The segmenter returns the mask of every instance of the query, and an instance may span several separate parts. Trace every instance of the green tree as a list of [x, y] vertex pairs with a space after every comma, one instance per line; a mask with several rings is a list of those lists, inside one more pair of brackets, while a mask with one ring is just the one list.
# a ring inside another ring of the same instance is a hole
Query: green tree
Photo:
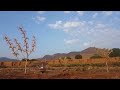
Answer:
[[118, 48], [113, 48], [111, 53], [110, 53], [109, 57], [120, 57], [120, 49]]
[[80, 55], [76, 55], [75, 58], [76, 59], [82, 59], [82, 55], [78, 54]]

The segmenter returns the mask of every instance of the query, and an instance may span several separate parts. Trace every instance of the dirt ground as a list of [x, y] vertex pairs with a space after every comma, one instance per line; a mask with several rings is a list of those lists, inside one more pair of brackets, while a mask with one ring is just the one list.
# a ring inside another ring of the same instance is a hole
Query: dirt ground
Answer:
[[43, 73], [39, 70], [27, 70], [27, 72], [25, 75], [24, 70], [6, 69], [8, 68], [4, 69], [0, 69], [0, 79], [120, 79], [120, 69], [118, 68], [111, 68], [109, 72], [108, 71], [107, 73], [105, 68], [101, 68], [93, 70], [94, 69], [81, 71], [80, 68], [76, 67], [78, 68], [69, 68], [65, 69], [57, 68], [52, 68], [48, 70], [47, 70]]

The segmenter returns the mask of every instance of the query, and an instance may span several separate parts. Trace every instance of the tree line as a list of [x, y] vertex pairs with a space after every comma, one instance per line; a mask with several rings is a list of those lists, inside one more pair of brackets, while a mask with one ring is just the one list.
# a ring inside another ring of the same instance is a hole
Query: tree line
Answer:
[[[120, 49], [118, 48], [113, 48], [111, 54], [110, 52], [109, 57], [120, 57]], [[97, 54], [97, 53], [92, 56], [89, 58], [92, 59], [103, 58], [99, 53]], [[75, 55], [74, 59], [82, 59], [83, 58], [82, 55], [78, 54], [79, 55]], [[62, 60], [67, 59], [71, 59], [73, 58], [66, 56], [68, 57], [61, 57]]]

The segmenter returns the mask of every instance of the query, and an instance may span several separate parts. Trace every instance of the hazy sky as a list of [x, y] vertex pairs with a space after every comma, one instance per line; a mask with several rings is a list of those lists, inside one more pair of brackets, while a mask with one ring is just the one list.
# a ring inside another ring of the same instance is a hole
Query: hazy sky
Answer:
[[35, 35], [37, 39], [37, 46], [36, 50], [37, 51], [32, 54], [31, 54], [30, 58], [38, 58], [43, 56], [47, 54], [62, 53], [64, 53], [72, 51], [80, 51], [88, 47], [94, 47], [92, 46], [103, 48], [112, 48], [117, 47], [115, 48], [120, 48], [120, 12], [118, 11], [37, 11], [8, 11], [0, 11], [0, 57], [6, 57], [13, 58], [15, 57], [11, 54], [11, 50], [9, 50], [7, 45], [5, 41], [3, 39], [3, 35], [5, 34], [9, 36], [12, 39], [16, 37], [18, 38], [21, 43], [22, 41], [21, 35], [18, 30], [18, 26], [22, 25], [26, 31], [29, 38], [30, 40], [33, 34], [34, 35]]

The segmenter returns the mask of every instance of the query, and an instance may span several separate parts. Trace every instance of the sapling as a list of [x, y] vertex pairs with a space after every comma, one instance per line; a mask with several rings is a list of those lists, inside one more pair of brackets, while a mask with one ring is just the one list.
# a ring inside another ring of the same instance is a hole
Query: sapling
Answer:
[[29, 58], [29, 57], [35, 50], [36, 44], [36, 40], [35, 35], [34, 37], [33, 35], [31, 51], [29, 48], [29, 44], [28, 39], [26, 35], [26, 33], [23, 27], [19, 27], [19, 32], [20, 30], [23, 40], [23, 45], [24, 43], [23, 47], [20, 42], [19, 44], [19, 40], [18, 42], [17, 38], [14, 38], [14, 40], [15, 44], [13, 44], [11, 40], [10, 41], [9, 37], [5, 35], [4, 38], [7, 43], [8, 44], [10, 49], [12, 50], [12, 54], [16, 57], [17, 57], [18, 60], [18, 56], [22, 56], [25, 60], [26, 61], [25, 64], [25, 74], [26, 72], [27, 62]]
[[108, 67], [109, 56], [112, 51], [112, 49], [108, 50], [110, 49], [97, 49], [96, 47], [97, 54], [98, 54], [102, 57], [106, 58], [106, 63], [105, 61], [106, 65], [106, 69], [108, 73], [109, 71], [109, 65]]

